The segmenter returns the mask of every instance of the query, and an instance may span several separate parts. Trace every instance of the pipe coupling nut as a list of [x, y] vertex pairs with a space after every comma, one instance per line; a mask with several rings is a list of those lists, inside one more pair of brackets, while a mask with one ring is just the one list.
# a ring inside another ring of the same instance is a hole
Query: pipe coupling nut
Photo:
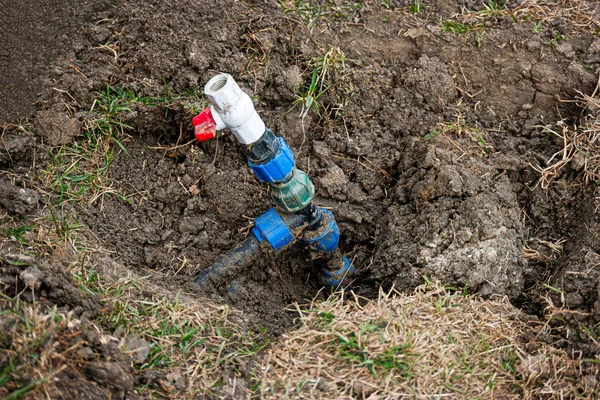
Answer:
[[272, 183], [269, 192], [271, 199], [276, 206], [283, 211], [289, 213], [294, 213], [307, 207], [313, 200], [315, 188], [312, 182], [305, 172], [294, 168], [291, 177], [288, 181], [279, 183]]
[[248, 159], [248, 165], [252, 170], [260, 181], [270, 183], [279, 183], [288, 181], [292, 176], [295, 162], [293, 152], [283, 138], [277, 136], [277, 140], [279, 143], [279, 149], [274, 157], [266, 163], [254, 163]]

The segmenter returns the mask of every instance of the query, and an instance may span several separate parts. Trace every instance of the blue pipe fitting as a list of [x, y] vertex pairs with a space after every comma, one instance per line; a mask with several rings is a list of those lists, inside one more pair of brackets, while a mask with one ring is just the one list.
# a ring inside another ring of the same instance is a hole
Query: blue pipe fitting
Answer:
[[248, 165], [253, 171], [260, 181], [270, 183], [279, 183], [288, 181], [291, 177], [295, 163], [293, 152], [289, 146], [283, 138], [277, 137], [279, 144], [279, 150], [273, 158], [264, 164], [256, 164], [249, 160], [248, 161]]
[[303, 240], [308, 246], [317, 251], [322, 251], [330, 253], [337, 249], [340, 235], [340, 231], [332, 213], [329, 210], [321, 208], [322, 218], [321, 227], [315, 232], [315, 236], [311, 235], [312, 232], [305, 234]]
[[294, 240], [294, 236], [284, 221], [278, 213], [275, 208], [271, 208], [263, 214], [255, 219], [254, 224], [256, 225], [252, 228], [252, 232], [262, 245], [265, 241], [277, 252], [289, 244]]
[[342, 268], [336, 271], [331, 271], [323, 267], [323, 280], [325, 285], [333, 287], [337, 287], [344, 283], [344, 280], [346, 276], [354, 272], [354, 268], [350, 262], [346, 257], [343, 257], [344, 264]]

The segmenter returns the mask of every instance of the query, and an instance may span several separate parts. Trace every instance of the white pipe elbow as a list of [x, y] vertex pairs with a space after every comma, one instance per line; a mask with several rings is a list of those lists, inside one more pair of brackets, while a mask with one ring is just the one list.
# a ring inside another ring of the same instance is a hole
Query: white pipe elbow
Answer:
[[221, 130], [226, 127], [230, 129], [241, 143], [246, 145], [251, 144], [260, 139], [265, 131], [266, 127], [264, 123], [256, 111], [250, 97], [241, 90], [231, 75], [222, 73], [209, 80], [205, 87], [205, 94], [212, 105], [211, 112], [215, 121], [217, 130]]

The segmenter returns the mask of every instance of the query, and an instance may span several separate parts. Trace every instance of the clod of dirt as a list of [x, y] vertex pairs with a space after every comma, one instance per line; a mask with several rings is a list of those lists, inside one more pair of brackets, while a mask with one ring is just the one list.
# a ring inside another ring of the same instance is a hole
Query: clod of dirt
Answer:
[[121, 362], [95, 361], [88, 364], [85, 369], [88, 375], [95, 381], [101, 384], [105, 384], [117, 389], [128, 390], [132, 388], [134, 383], [134, 380], [132, 368], [128, 364]]
[[9, 133], [0, 137], [0, 166], [7, 166], [19, 161], [28, 161], [29, 157], [31, 154], [33, 146], [33, 135], [26, 132], [24, 133]]
[[20, 278], [22, 279], [26, 286], [33, 289], [38, 289], [41, 284], [41, 279], [44, 273], [36, 266], [31, 266], [19, 274]]
[[327, 169], [322, 177], [318, 181], [318, 187], [321, 194], [327, 196], [335, 198], [341, 200], [345, 200], [345, 197], [343, 193], [345, 191], [346, 185], [348, 180], [344, 172], [338, 165], [333, 165]]
[[3, 182], [0, 186], [0, 205], [11, 214], [20, 216], [24, 216], [34, 211], [38, 205], [39, 197], [38, 193], [32, 189], [20, 188], [7, 182]]
[[185, 377], [179, 372], [177, 370], [166, 375], [165, 377], [169, 383], [173, 384], [173, 385], [176, 389], [183, 390], [187, 387], [187, 383]]
[[455, 97], [454, 81], [446, 65], [440, 59], [423, 54], [418, 60], [414, 68], [406, 77], [405, 82], [407, 86], [414, 89], [414, 95], [419, 103], [421, 103], [428, 107], [433, 111], [441, 111], [445, 105], [451, 104]]
[[373, 274], [379, 280], [403, 289], [418, 283], [421, 275], [438, 277], [443, 281], [466, 287], [471, 291], [479, 291], [483, 296], [495, 293], [517, 296], [523, 286], [522, 272], [526, 264], [520, 251], [523, 240], [522, 226], [519, 220], [520, 208], [508, 178], [482, 158], [465, 155], [463, 160], [457, 162], [458, 155], [436, 141], [427, 145], [419, 141], [412, 141], [408, 154], [414, 157], [405, 164], [403, 173], [396, 188], [397, 203], [391, 206], [379, 235], [380, 245], [375, 257]]
[[133, 362], [137, 365], [142, 365], [146, 360], [149, 354], [150, 349], [148, 342], [140, 338], [133, 335], [128, 335], [126, 343], [127, 351], [132, 358]]
[[77, 118], [70, 117], [61, 111], [59, 107], [56, 107], [38, 112], [34, 125], [37, 131], [45, 140], [50, 146], [57, 146], [67, 144], [80, 133], [81, 125]]

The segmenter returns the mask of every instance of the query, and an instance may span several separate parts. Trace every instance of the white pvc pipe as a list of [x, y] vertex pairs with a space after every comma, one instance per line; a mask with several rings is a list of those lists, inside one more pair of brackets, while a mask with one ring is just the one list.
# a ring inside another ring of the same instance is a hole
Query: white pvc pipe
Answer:
[[241, 90], [231, 75], [222, 73], [209, 80], [205, 87], [205, 94], [212, 105], [211, 112], [216, 123], [216, 129], [220, 130], [228, 127], [235, 135], [240, 142], [247, 145], [255, 142], [260, 139], [265, 131], [266, 127], [263, 121], [255, 110], [253, 103], [250, 97]]

